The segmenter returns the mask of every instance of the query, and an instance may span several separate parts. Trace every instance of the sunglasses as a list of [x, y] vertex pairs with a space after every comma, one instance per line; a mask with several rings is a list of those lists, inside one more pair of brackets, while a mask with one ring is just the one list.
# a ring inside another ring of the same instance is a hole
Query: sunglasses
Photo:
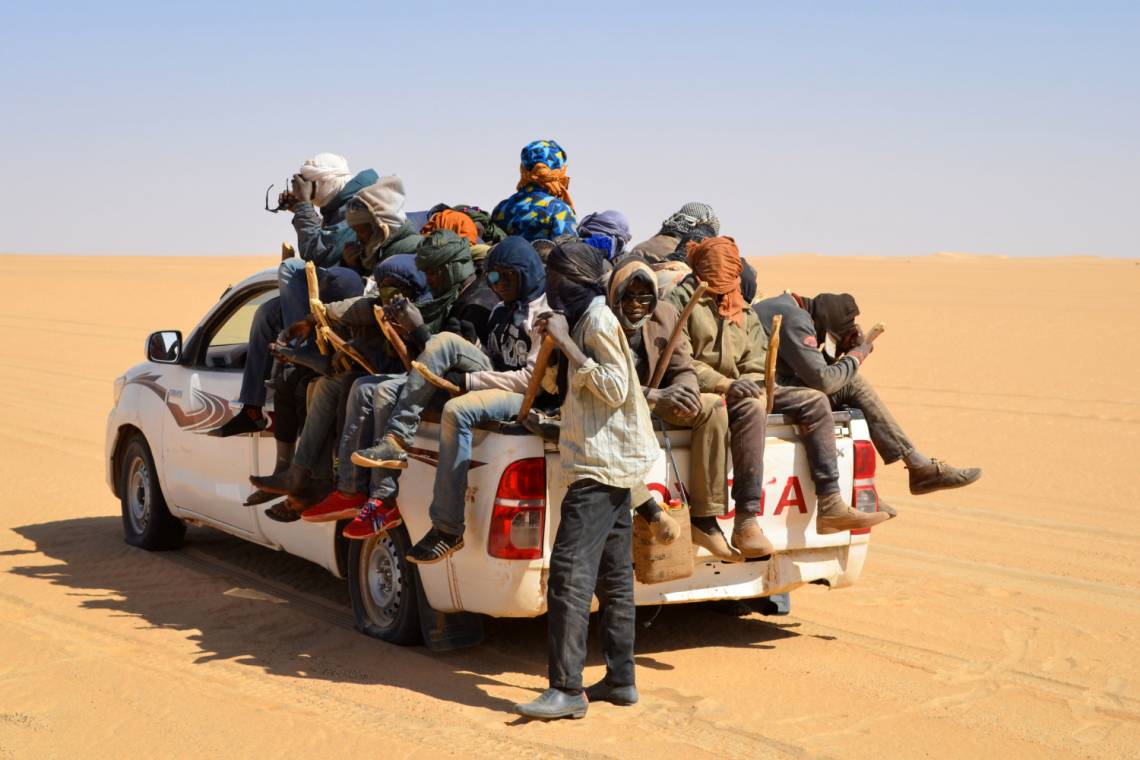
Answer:
[[508, 280], [514, 274], [513, 270], [508, 269], [504, 270], [493, 269], [488, 271], [486, 277], [488, 283], [492, 285], [504, 280]]
[[622, 296], [622, 302], [629, 302], [646, 307], [652, 306], [655, 301], [657, 300], [655, 295], [651, 294], [636, 295], [627, 293]]

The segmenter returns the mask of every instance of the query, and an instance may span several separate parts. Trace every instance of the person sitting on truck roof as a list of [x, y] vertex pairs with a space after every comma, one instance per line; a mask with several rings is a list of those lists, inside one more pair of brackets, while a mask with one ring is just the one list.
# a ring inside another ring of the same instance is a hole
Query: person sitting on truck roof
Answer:
[[340, 300], [363, 293], [363, 281], [352, 271], [341, 266], [345, 245], [354, 239], [353, 231], [345, 221], [345, 205], [356, 192], [376, 182], [379, 176], [373, 169], [367, 169], [353, 176], [344, 157], [331, 153], [320, 153], [305, 162], [293, 177], [291, 191], [282, 193], [280, 202], [293, 212], [293, 224], [298, 237], [297, 256], [283, 260], [278, 268], [279, 296], [259, 306], [252, 321], [239, 399], [242, 409], [236, 416], [210, 434], [222, 437], [257, 432], [269, 425], [261, 411], [267, 396], [266, 382], [271, 374], [272, 358], [269, 347], [283, 328], [302, 318], [308, 311], [308, 294], [304, 268], [306, 262], [313, 261], [317, 269], [322, 300]]
[[[356, 519], [342, 531], [347, 538], [367, 538], [400, 523], [396, 502], [398, 470], [378, 468], [367, 469], [356, 463], [355, 452], [375, 443], [386, 431], [388, 419], [405, 385], [407, 373], [359, 378], [348, 395], [343, 429], [338, 450], [337, 491], [301, 515], [307, 521], [320, 522], [352, 517]], [[418, 356], [434, 332], [444, 331], [463, 336], [471, 341], [486, 340], [490, 313], [499, 302], [498, 297], [484, 279], [475, 277], [468, 241], [448, 230], [436, 230], [421, 242], [415, 258], [415, 267], [425, 274], [434, 299], [422, 307], [405, 301], [391, 307], [405, 321], [406, 347], [410, 356]]]
[[775, 314], [782, 315], [777, 377], [780, 384], [810, 387], [826, 394], [834, 407], [852, 407], [860, 410], [865, 416], [875, 448], [886, 465], [902, 460], [908, 470], [910, 492], [916, 495], [969, 485], [979, 479], [982, 473], [980, 468], [956, 468], [941, 460], [929, 458], [916, 448], [870, 384], [859, 371], [873, 349], [855, 320], [860, 313], [855, 299], [849, 294], [823, 293], [811, 298], [788, 292], [756, 303], [753, 308], [768, 330]]
[[719, 235], [720, 223], [712, 207], [707, 204], [698, 202], [690, 202], [683, 205], [681, 209], [668, 217], [663, 223], [658, 233], [633, 247], [633, 252], [643, 255], [652, 264], [663, 261], [671, 257], [682, 243], [682, 238], [699, 225], [705, 225], [711, 230], [712, 236]]
[[492, 220], [508, 234], [521, 236], [531, 241], [539, 239], [553, 239], [562, 235], [574, 233], [577, 221], [573, 202], [568, 192], [570, 179], [566, 173], [567, 156], [561, 146], [553, 140], [537, 140], [525, 145], [521, 152], [520, 178], [516, 193], [497, 204], [492, 213]]
[[606, 253], [608, 258], [612, 260], [621, 255], [631, 240], [631, 233], [628, 219], [621, 211], [611, 210], [588, 214], [581, 219], [578, 225], [577, 236]]
[[[433, 527], [408, 551], [407, 560], [417, 563], [436, 563], [463, 547], [464, 503], [471, 452], [473, 428], [481, 423], [513, 420], [517, 415], [532, 375], [539, 344], [531, 337], [536, 316], [547, 310], [544, 269], [531, 243], [518, 236], [511, 236], [493, 248], [489, 257], [487, 277], [501, 301], [491, 314], [487, 337], [479, 346], [452, 333], [441, 333], [431, 338], [418, 359], [430, 372], [456, 383], [463, 393], [444, 402], [440, 423], [439, 461], [429, 513]], [[407, 467], [407, 449], [413, 445], [423, 411], [439, 392], [420, 371], [410, 373], [406, 385], [388, 419], [386, 433], [376, 446], [355, 453], [353, 461], [371, 466], [401, 469]]]
[[[695, 479], [691, 515], [692, 528], [706, 535], [693, 540], [720, 545], [724, 538], [717, 519], [728, 512], [726, 487], [727, 471], [726, 449], [731, 449], [734, 471], [732, 494], [735, 505], [735, 520], [731, 543], [746, 558], [770, 556], [773, 547], [756, 520], [762, 506], [763, 458], [767, 416], [763, 383], [766, 343], [760, 321], [748, 307], [740, 288], [743, 265], [738, 248], [731, 237], [713, 237], [690, 245], [688, 259], [694, 273], [669, 293], [667, 299], [682, 311], [699, 281], [709, 286], [686, 322], [685, 331], [693, 349], [693, 363], [701, 392], [724, 396], [724, 405], [715, 412], [722, 419], [695, 431], [691, 445], [692, 462], [706, 462], [705, 477], [698, 487]], [[727, 428], [729, 444], [726, 448], [723, 432]]]
[[[606, 304], [603, 282], [608, 269], [603, 253], [584, 245], [569, 243], [557, 246], [548, 260], [551, 306], [561, 313], [548, 313], [538, 320], [541, 331], [552, 338], [566, 360], [559, 373], [564, 394], [558, 445], [564, 481], [569, 484], [561, 503], [559, 524], [552, 549], [547, 583], [549, 688], [532, 702], [515, 705], [515, 712], [533, 719], [582, 718], [590, 702], [605, 701], [624, 706], [638, 702], [634, 661], [635, 615], [632, 562], [631, 487], [643, 486], [660, 452], [633, 357], [618, 319]], [[582, 672], [586, 656], [591, 600], [597, 594], [606, 667], [605, 678], [583, 691]]]
[[[252, 476], [249, 481], [261, 491], [289, 494], [291, 503], [275, 505], [267, 514], [274, 519], [289, 521], [298, 519], [302, 511], [322, 501], [332, 489], [332, 458], [336, 429], [343, 420], [344, 399], [355, 380], [365, 374], [357, 364], [340, 371], [334, 370], [331, 357], [278, 347], [277, 352], [287, 359], [305, 364], [323, 374], [315, 382], [291, 468], [282, 476]], [[377, 268], [379, 295], [375, 297], [359, 297], [326, 305], [326, 314], [333, 325], [343, 325], [353, 334], [353, 346], [380, 372], [392, 372], [403, 370], [379, 329], [373, 313], [374, 304], [398, 297], [421, 300], [427, 293], [426, 276], [415, 267], [414, 256], [402, 254], [385, 259]], [[289, 327], [290, 338], [306, 338], [314, 328], [315, 320], [311, 315]]]

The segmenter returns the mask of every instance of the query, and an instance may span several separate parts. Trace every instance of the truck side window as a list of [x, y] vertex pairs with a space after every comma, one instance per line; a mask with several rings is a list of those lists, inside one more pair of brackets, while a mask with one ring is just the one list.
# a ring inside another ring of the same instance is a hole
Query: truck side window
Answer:
[[235, 309], [215, 328], [207, 343], [205, 366], [218, 369], [240, 369], [244, 367], [249, 333], [255, 313], [260, 306], [277, 295], [277, 288], [270, 288], [254, 294]]

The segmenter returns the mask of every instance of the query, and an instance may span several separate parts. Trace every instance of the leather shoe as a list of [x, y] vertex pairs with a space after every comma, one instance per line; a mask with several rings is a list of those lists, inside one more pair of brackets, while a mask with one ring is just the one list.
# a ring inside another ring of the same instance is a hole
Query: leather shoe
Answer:
[[774, 547], [770, 540], [765, 536], [756, 518], [746, 513], [738, 512], [736, 518], [731, 540], [732, 546], [747, 558], [767, 558], [773, 553]]
[[982, 472], [980, 468], [957, 468], [937, 459], [932, 459], [928, 465], [912, 468], [908, 467], [909, 485], [910, 492], [914, 495], [921, 495], [940, 490], [964, 487], [980, 479]]
[[632, 685], [619, 686], [610, 684], [604, 680], [586, 688], [585, 692], [589, 702], [607, 702], [622, 706], [628, 706], [638, 703], [639, 695], [636, 686]]
[[586, 716], [588, 705], [587, 697], [584, 693], [570, 694], [555, 688], [549, 688], [536, 699], [528, 703], [522, 703], [514, 705], [514, 712], [528, 718], [544, 720], [567, 718], [580, 719]]

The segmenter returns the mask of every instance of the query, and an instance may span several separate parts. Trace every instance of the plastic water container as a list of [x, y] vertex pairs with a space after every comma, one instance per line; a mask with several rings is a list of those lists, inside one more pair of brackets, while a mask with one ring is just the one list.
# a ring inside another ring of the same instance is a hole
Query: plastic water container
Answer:
[[694, 572], [694, 561], [691, 537], [691, 528], [688, 508], [684, 507], [679, 500], [674, 499], [662, 507], [678, 524], [680, 529], [678, 537], [670, 544], [660, 544], [655, 541], [652, 529], [647, 521], [637, 513], [633, 518], [633, 556], [635, 577], [641, 584], [654, 584], [689, 577]]

